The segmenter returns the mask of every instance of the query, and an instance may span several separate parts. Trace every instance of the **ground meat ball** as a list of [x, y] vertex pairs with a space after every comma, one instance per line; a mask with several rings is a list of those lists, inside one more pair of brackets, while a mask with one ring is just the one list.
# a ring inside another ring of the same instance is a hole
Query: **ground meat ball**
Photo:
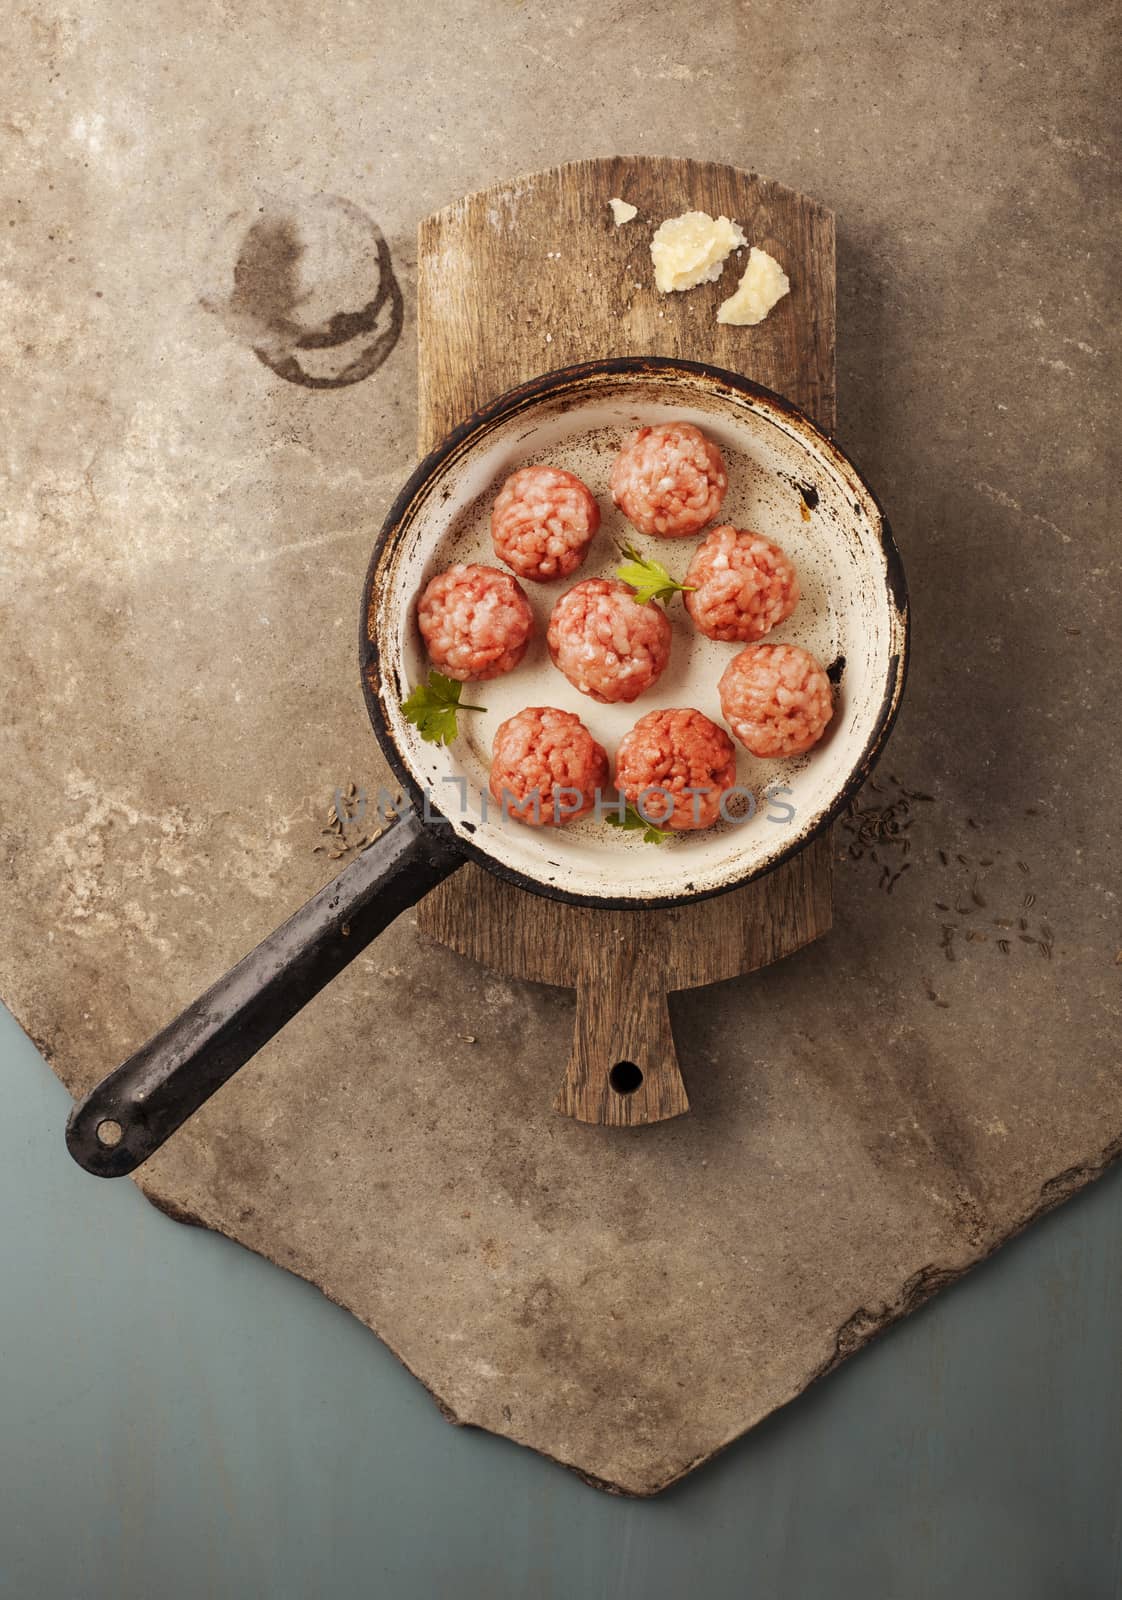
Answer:
[[578, 690], [603, 703], [630, 702], [654, 684], [668, 663], [671, 645], [671, 625], [658, 603], [637, 604], [630, 588], [618, 580], [590, 579], [576, 585], [560, 598], [553, 610], [548, 627], [547, 640], [552, 661]]
[[657, 710], [647, 714], [623, 737], [616, 755], [616, 786], [634, 807], [645, 790], [653, 788], [668, 791], [644, 796], [642, 814], [662, 829], [685, 830], [707, 828], [719, 819], [721, 796], [736, 784], [736, 749], [725, 731], [694, 708]]
[[529, 707], [501, 724], [495, 734], [489, 785], [492, 796], [502, 805], [506, 815], [534, 826], [563, 826], [592, 810], [597, 792], [604, 793], [608, 783], [608, 760], [605, 752], [574, 713], [548, 707]]
[[494, 504], [490, 521], [495, 554], [525, 580], [547, 581], [569, 576], [581, 565], [600, 524], [600, 507], [581, 480], [564, 469], [539, 464], [518, 470], [506, 480]]
[[813, 655], [796, 645], [751, 645], [734, 657], [726, 668], [718, 685], [722, 711], [738, 740], [756, 757], [795, 756], [811, 748], [821, 737], [833, 713], [832, 688], [825, 671]]
[[508, 574], [489, 566], [456, 564], [430, 580], [418, 604], [418, 622], [430, 659], [441, 672], [459, 681], [484, 680], [497, 677], [517, 667], [524, 654], [534, 626], [530, 605], [519, 583]]
[[614, 463], [611, 478], [612, 499], [641, 533], [663, 537], [684, 537], [694, 534], [717, 516], [727, 489], [727, 475], [719, 448], [689, 423], [667, 423], [642, 428], [630, 438]]
[[711, 530], [695, 553], [684, 581], [694, 589], [684, 595], [685, 606], [699, 629], [711, 639], [747, 643], [760, 639], [793, 612], [800, 596], [798, 577], [793, 566], [782, 550], [761, 534], [724, 525]]

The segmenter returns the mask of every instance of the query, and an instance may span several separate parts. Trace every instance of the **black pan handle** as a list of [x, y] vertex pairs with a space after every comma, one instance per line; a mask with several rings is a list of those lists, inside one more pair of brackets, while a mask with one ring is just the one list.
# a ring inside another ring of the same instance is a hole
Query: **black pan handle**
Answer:
[[145, 1160], [395, 918], [463, 863], [447, 824], [425, 826], [412, 809], [373, 842], [337, 876], [177, 1017], [104, 1079], [72, 1111], [66, 1130], [67, 1147], [77, 1163], [96, 1176], [113, 1177], [127, 1174]]

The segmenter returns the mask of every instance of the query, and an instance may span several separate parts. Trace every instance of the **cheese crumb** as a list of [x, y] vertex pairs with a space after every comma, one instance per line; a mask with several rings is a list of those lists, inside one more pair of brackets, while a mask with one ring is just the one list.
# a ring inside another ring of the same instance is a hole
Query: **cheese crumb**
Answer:
[[750, 250], [748, 262], [736, 291], [720, 305], [717, 314], [718, 323], [741, 326], [758, 324], [763, 320], [778, 301], [789, 292], [790, 283], [782, 267], [772, 256], [754, 246]]
[[747, 243], [741, 227], [724, 215], [715, 220], [705, 212], [693, 211], [665, 220], [656, 231], [650, 246], [657, 288], [660, 292], [683, 291], [705, 282], [715, 281], [719, 277], [725, 261], [732, 250]]
[[631, 221], [637, 214], [637, 207], [619, 198], [612, 198], [609, 202], [615, 223], [617, 227]]

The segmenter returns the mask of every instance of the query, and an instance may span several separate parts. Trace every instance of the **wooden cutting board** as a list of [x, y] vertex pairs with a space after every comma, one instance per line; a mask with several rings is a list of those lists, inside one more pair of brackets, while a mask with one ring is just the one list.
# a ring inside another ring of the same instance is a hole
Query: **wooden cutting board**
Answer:
[[[828, 433], [835, 424], [835, 247], [833, 214], [806, 196], [733, 167], [678, 159], [625, 157], [574, 163], [482, 190], [423, 220], [419, 230], [419, 442], [422, 455], [477, 406], [545, 370], [592, 358], [651, 353], [700, 360], [739, 372], [793, 399]], [[715, 899], [664, 910], [608, 911], [564, 905], [525, 892], [470, 864], [421, 902], [418, 925], [427, 935], [506, 976], [575, 987], [577, 1012], [573, 1045], [555, 1108], [580, 1120], [622, 1126], [659, 1121], [689, 1109], [669, 1019], [667, 992], [727, 979], [771, 963], [830, 930], [832, 910], [832, 846], [829, 831], [766, 878]], [[735, 285], [744, 257], [727, 265], [720, 281], [681, 294], [659, 295], [654, 287], [648, 242], [659, 221], [692, 208], [729, 216], [784, 265], [793, 286], [766, 321], [753, 329], [717, 325], [716, 307]], [[635, 220], [617, 228], [608, 201], [620, 197], [639, 207]]]

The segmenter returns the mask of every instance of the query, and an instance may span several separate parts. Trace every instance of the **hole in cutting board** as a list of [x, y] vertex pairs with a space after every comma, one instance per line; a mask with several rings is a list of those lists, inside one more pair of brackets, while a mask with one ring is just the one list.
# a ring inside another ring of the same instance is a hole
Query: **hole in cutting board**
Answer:
[[631, 1095], [642, 1085], [644, 1075], [640, 1067], [635, 1063], [624, 1060], [614, 1064], [609, 1071], [608, 1078], [612, 1089], [620, 1095]]
[[96, 1137], [101, 1145], [108, 1148], [112, 1148], [118, 1145], [123, 1138], [124, 1130], [120, 1123], [113, 1119], [103, 1119], [96, 1127]]

